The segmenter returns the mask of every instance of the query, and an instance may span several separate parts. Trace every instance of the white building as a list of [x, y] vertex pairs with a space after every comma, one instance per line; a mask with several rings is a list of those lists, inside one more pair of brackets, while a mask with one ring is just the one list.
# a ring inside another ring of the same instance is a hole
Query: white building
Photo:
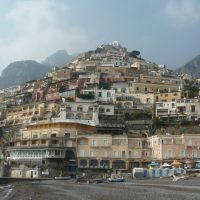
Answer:
[[115, 96], [115, 90], [111, 90], [99, 89], [95, 89], [91, 90], [93, 89], [89, 90], [89, 89], [87, 90], [81, 90], [80, 93], [81, 94], [85, 95], [89, 94], [93, 94], [94, 95], [94, 99], [97, 101], [104, 102], [112, 102], [114, 100]]
[[176, 107], [177, 113], [185, 114], [186, 115], [188, 120], [196, 120], [200, 119], [200, 100], [196, 98], [197, 99], [185, 99], [177, 100], [176, 103]]
[[161, 117], [180, 118], [180, 117], [187, 118], [189, 121], [194, 120], [199, 120], [200, 118], [200, 103], [199, 99], [181, 99], [179, 100], [178, 100], [170, 102], [157, 102], [156, 105], [156, 115], [157, 117]]
[[97, 103], [77, 102], [66, 102], [61, 105], [59, 117], [53, 119], [54, 122], [67, 122], [83, 124], [93, 126], [95, 126], [99, 124], [98, 116], [98, 112], [99, 112]]
[[162, 116], [175, 115], [176, 113], [176, 103], [173, 101], [169, 102], [156, 102], [156, 107], [155, 111], [156, 113], [156, 117]]

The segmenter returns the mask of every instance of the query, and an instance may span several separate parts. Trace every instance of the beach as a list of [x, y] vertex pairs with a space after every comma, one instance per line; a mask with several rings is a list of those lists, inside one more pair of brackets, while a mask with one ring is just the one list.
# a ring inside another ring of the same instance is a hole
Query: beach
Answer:
[[21, 182], [12, 184], [12, 191], [7, 199], [10, 200], [45, 200], [67, 200], [65, 199], [74, 200], [119, 200], [123, 199], [128, 200], [180, 200], [199, 200], [200, 188], [200, 178], [198, 177], [196, 178], [192, 178], [188, 180], [180, 180], [176, 182], [172, 182], [172, 178], [166, 178], [162, 179], [158, 178], [143, 180], [132, 180], [122, 183], [105, 183], [97, 184], [77, 183], [73, 180], [53, 180], [34, 182]]
[[0, 200], [3, 200], [7, 198], [12, 191], [12, 185], [6, 185], [0, 184]]

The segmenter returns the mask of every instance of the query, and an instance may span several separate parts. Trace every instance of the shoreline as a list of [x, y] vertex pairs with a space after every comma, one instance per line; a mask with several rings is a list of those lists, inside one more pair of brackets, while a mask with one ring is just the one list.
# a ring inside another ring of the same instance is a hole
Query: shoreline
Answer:
[[31, 178], [18, 178], [4, 177], [0, 177], [0, 187], [1, 185], [10, 184], [16, 182], [30, 182], [39, 181], [50, 180], [54, 180], [51, 178], [39, 178], [35, 179]]
[[135, 197], [137, 197], [133, 199], [142, 200], [177, 200], [179, 199], [184, 200], [188, 200], [191, 195], [193, 200], [199, 200], [200, 186], [200, 178], [192, 178], [188, 180], [184, 180], [173, 182], [171, 178], [165, 179], [155, 178], [157, 179], [137, 180], [132, 180], [122, 183], [103, 183], [97, 184], [77, 183], [73, 180], [68, 181], [64, 180], [47, 180], [35, 182], [16, 182], [12, 184], [12, 191], [7, 199], [10, 200], [17, 200], [15, 199], [25, 200], [29, 199], [40, 200], [44, 199], [51, 200], [59, 199], [60, 200], [68, 199], [73, 200], [102, 200], [106, 199], [113, 200], [121, 200], [119, 199], [131, 200]]

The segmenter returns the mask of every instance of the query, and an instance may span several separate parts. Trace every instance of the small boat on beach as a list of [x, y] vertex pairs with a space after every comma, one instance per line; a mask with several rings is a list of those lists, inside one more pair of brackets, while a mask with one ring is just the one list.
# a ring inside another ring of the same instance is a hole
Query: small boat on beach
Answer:
[[63, 177], [57, 176], [59, 177], [54, 177], [55, 180], [70, 180], [72, 178], [70, 176], [64, 177]]
[[92, 179], [87, 182], [90, 184], [95, 184], [102, 183], [106, 180], [102, 178], [97, 179], [99, 178], [95, 179]]
[[125, 178], [118, 174], [111, 174], [111, 177], [109, 178], [108, 179], [109, 182], [125, 182]]

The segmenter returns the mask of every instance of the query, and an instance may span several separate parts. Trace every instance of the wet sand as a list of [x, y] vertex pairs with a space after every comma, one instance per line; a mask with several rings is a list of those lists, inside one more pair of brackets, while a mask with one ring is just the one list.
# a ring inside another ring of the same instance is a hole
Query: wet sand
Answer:
[[64, 180], [52, 180], [36, 182], [29, 182], [13, 183], [13, 189], [12, 193], [8, 197], [9, 200], [123, 200], [188, 200], [200, 200], [200, 177], [196, 178], [192, 178], [188, 180], [180, 180], [176, 182], [172, 182], [172, 178], [159, 179], [159, 178], [144, 180], [132, 180], [127, 182], [121, 183], [104, 183], [98, 184], [76, 183], [72, 180], [68, 181]]

